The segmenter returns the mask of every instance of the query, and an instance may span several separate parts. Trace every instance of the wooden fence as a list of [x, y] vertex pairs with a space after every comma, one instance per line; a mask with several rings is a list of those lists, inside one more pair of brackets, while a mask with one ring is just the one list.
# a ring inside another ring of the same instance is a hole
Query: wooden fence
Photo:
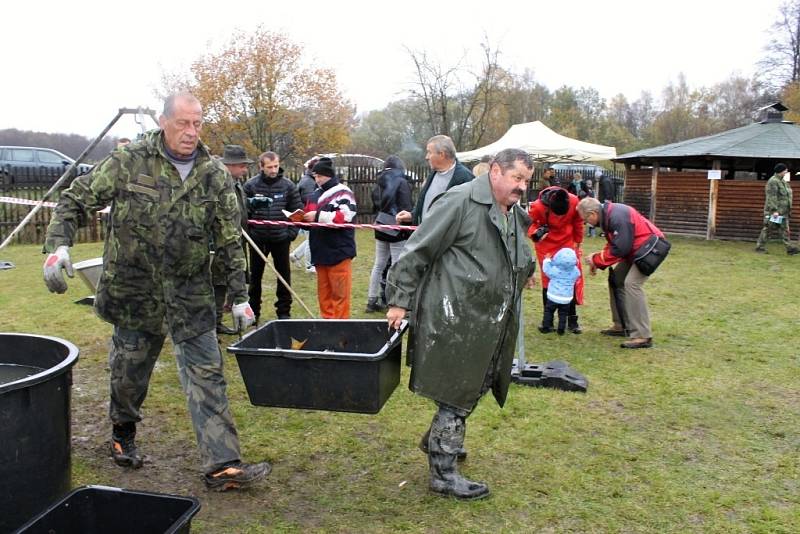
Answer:
[[[705, 171], [685, 172], [659, 172], [657, 177], [655, 213], [651, 215], [652, 183], [652, 170], [629, 170], [626, 175], [624, 202], [634, 207], [643, 214], [651, 218], [656, 225], [665, 232], [706, 237], [708, 231], [710, 182]], [[763, 224], [763, 212], [766, 182], [753, 180], [719, 180], [716, 210], [712, 218], [715, 225], [714, 238], [756, 241]], [[800, 201], [795, 194], [790, 221], [798, 221], [800, 216]]]

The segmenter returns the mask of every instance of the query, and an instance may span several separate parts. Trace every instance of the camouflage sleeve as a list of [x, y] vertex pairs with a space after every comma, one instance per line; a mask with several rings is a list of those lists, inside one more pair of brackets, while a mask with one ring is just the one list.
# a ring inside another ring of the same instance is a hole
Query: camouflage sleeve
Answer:
[[248, 300], [248, 296], [245, 279], [246, 261], [241, 243], [241, 213], [231, 177], [226, 172], [225, 186], [220, 190], [218, 206], [213, 228], [214, 236], [214, 241], [217, 245], [216, 252], [219, 256], [218, 260], [223, 263], [229, 294], [234, 304], [239, 304]]
[[769, 180], [766, 186], [765, 216], [768, 216], [777, 211], [779, 211], [778, 200], [778, 184], [773, 180]]
[[92, 215], [93, 211], [106, 207], [114, 198], [117, 187], [117, 182], [122, 170], [120, 158], [117, 154], [112, 154], [93, 168], [91, 172], [75, 179], [70, 187], [61, 194], [59, 201], [53, 212], [46, 234], [43, 252], [50, 253], [61, 245], [72, 246], [74, 236], [78, 228], [86, 222]]

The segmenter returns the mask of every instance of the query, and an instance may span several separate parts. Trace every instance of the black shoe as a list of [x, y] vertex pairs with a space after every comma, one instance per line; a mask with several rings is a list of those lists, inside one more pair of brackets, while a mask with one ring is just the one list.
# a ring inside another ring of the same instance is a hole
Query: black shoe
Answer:
[[551, 333], [554, 331], [553, 327], [551, 326], [540, 325], [536, 328], [538, 328], [539, 332], [544, 334]]
[[578, 322], [578, 315], [573, 315], [568, 317], [568, 322], [567, 326], [568, 330], [574, 334], [582, 334], [582, 330]]
[[565, 330], [563, 329], [559, 329], [558, 328], [557, 333], [559, 336], [563, 336], [565, 334]]
[[278, 314], [277, 318], [280, 320], [286, 320], [291, 319], [291, 315], [289, 314]]
[[216, 328], [216, 332], [219, 334], [228, 335], [234, 335], [238, 333], [237, 330], [234, 329], [223, 324], [218, 324]]
[[787, 252], [788, 255], [795, 255], [799, 253], [800, 253], [800, 249], [799, 249], [796, 247], [789, 247], [786, 252]]
[[233, 489], [240, 489], [248, 486], [267, 476], [271, 471], [271, 465], [267, 462], [263, 462], [255, 464], [247, 464], [240, 461], [228, 463], [229, 464], [211, 473], [207, 473], [203, 477], [206, 487], [211, 490], [221, 492], [227, 491]]
[[652, 338], [648, 338], [644, 339], [641, 339], [637, 341], [631, 341], [623, 343], [619, 347], [629, 349], [634, 349], [651, 348], [653, 345]]
[[467, 479], [457, 473], [441, 478], [431, 479], [429, 487], [432, 492], [445, 496], [451, 496], [461, 500], [476, 500], [484, 498], [490, 495], [489, 487], [485, 483], [473, 481]]
[[618, 329], [610, 328], [599, 331], [601, 335], [616, 337], [627, 337], [627, 331], [623, 329]]
[[365, 313], [379, 313], [387, 310], [388, 308], [381, 299], [376, 297], [377, 298], [369, 298], [365, 308]]
[[766, 249], [766, 248], [758, 246], [753, 250], [758, 253], [768, 253]]
[[128, 423], [120, 425], [113, 425], [111, 445], [112, 458], [117, 465], [134, 469], [142, 468], [143, 460], [139, 455], [135, 443], [135, 436], [136, 432], [134, 423]]

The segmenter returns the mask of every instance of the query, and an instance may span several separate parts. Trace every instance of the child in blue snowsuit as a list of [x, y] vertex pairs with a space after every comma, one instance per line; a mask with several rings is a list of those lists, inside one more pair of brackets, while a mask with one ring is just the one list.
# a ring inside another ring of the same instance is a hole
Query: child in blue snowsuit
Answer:
[[547, 291], [547, 301], [545, 305], [542, 323], [539, 327], [541, 333], [552, 333], [555, 312], [558, 311], [558, 324], [557, 331], [559, 335], [563, 335], [565, 331], [569, 309], [569, 304], [573, 300], [575, 284], [580, 275], [580, 271], [577, 265], [577, 257], [573, 249], [567, 247], [559, 249], [552, 258], [548, 256], [543, 260], [542, 267], [544, 273], [549, 279]]

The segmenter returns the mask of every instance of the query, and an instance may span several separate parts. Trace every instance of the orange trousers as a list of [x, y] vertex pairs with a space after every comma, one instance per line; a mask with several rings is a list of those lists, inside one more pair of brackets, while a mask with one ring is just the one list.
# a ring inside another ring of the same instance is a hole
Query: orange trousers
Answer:
[[317, 280], [318, 298], [321, 316], [325, 319], [348, 319], [350, 315], [350, 301], [352, 282], [352, 259], [346, 259], [335, 265], [329, 266], [315, 265]]

